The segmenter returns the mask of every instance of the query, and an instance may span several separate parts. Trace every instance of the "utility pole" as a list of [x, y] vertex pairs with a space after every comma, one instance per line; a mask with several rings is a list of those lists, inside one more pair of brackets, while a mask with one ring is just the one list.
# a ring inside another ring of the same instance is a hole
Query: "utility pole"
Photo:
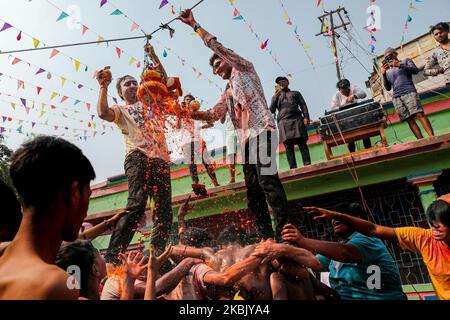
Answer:
[[[325, 12], [325, 14], [317, 18], [321, 21], [321, 29], [320, 33], [316, 34], [316, 36], [332, 36], [332, 46], [338, 80], [342, 79], [341, 71], [338, 57], [336, 41], [336, 35], [335, 30], [342, 28], [347, 29], [347, 25], [350, 25], [351, 23], [348, 19], [346, 20], [341, 16], [341, 12], [347, 14], [346, 8], [339, 8], [330, 12]], [[335, 19], [334, 18], [335, 14], [340, 21], [340, 24], [337, 26], [334, 25]], [[327, 17], [329, 19], [330, 25], [328, 27]]]

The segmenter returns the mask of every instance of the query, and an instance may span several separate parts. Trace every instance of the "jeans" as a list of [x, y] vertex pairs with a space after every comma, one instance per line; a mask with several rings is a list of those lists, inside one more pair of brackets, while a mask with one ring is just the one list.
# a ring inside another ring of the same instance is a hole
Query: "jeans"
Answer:
[[[267, 205], [268, 204], [272, 209], [275, 221], [275, 240], [281, 241], [281, 232], [284, 225], [289, 222], [290, 214], [290, 210], [284, 188], [280, 180], [277, 172], [267, 171], [266, 169], [273, 166], [276, 171], [276, 144], [272, 145], [272, 135], [275, 132], [266, 131], [254, 138], [250, 138], [249, 142], [245, 146], [243, 158], [245, 162], [243, 166], [246, 186], [248, 207], [256, 216], [256, 223], [259, 231], [262, 235], [266, 239], [274, 236], [274, 232], [272, 228], [271, 220]], [[258, 154], [257, 158], [253, 157]]]
[[307, 142], [307, 138], [298, 138], [296, 139], [289, 139], [284, 142], [284, 145], [286, 150], [286, 154], [287, 160], [291, 169], [297, 168], [297, 164], [295, 156], [295, 145], [299, 145], [298, 146], [300, 150], [304, 166], [310, 165], [311, 163], [310, 154], [309, 149], [306, 142]]
[[118, 255], [120, 252], [126, 250], [132, 239], [135, 233], [135, 230], [145, 213], [145, 209], [149, 196], [154, 199], [155, 205], [152, 216], [153, 226], [151, 242], [154, 246], [156, 254], [162, 253], [168, 241], [169, 235], [172, 225], [171, 188], [170, 171], [169, 164], [164, 160], [157, 158], [148, 158], [142, 151], [134, 151], [126, 157], [124, 166], [126, 175], [128, 179], [128, 200], [126, 210], [129, 212], [119, 220], [113, 231], [105, 257], [106, 262], [118, 265], [120, 262]]

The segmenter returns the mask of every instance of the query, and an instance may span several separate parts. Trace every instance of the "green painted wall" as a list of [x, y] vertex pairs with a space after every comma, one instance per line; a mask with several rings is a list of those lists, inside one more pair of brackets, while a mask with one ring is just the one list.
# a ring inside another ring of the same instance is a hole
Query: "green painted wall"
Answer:
[[[450, 168], [450, 158], [448, 154], [436, 154], [430, 155], [418, 155], [404, 159], [399, 159], [388, 163], [376, 164], [358, 170], [362, 184], [366, 185], [388, 181], [414, 174], [440, 169]], [[287, 184], [285, 188], [290, 200], [352, 188], [356, 185], [348, 172], [338, 172], [327, 175]], [[202, 201], [196, 205], [195, 215], [200, 212], [205, 216], [213, 214], [228, 206], [231, 211], [245, 207], [245, 193], [225, 197], [221, 200], [209, 200]], [[127, 190], [114, 194], [91, 199], [89, 209], [89, 215], [125, 207], [127, 200]], [[401, 123], [389, 124], [385, 131], [389, 145], [393, 145], [416, 140], [407, 124], [403, 122]], [[450, 132], [450, 108], [430, 115], [429, 118], [437, 135]], [[192, 181], [189, 175], [172, 180], [172, 196], [190, 193]], [[312, 163], [317, 163], [327, 161], [321, 142], [309, 145]], [[229, 180], [229, 171], [227, 167], [222, 167], [215, 170], [220, 184], [227, 184]], [[279, 172], [289, 170], [289, 168], [284, 151], [279, 158]], [[212, 184], [207, 174], [204, 172], [200, 174], [200, 183], [205, 183], [207, 188], [211, 188]], [[237, 172], [236, 181], [240, 182], [244, 179], [241, 165], [236, 165]], [[345, 146], [341, 146], [333, 149], [334, 155], [346, 153]], [[301, 167], [302, 163], [300, 154], [297, 149], [297, 162]], [[374, 136], [372, 143], [380, 142], [380, 138]], [[357, 148], [362, 148], [362, 142], [357, 142]], [[439, 99], [435, 96], [432, 100]], [[216, 159], [222, 156], [218, 155]]]

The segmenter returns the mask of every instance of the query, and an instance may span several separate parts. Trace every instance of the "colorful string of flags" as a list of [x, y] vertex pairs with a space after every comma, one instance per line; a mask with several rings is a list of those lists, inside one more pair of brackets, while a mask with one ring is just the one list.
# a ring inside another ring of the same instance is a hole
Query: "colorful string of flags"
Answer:
[[[311, 47], [308, 45], [304, 44], [304, 43], [298, 32], [298, 27], [296, 24], [293, 30], [293, 31], [297, 40], [302, 47], [311, 65], [314, 66], [314, 60], [311, 56], [308, 51]], [[282, 0], [278, 0], [282, 8], [283, 12], [283, 17], [287, 25], [293, 28], [294, 24], [294, 22], [291, 18]]]
[[[34, 68], [36, 70], [35, 75], [38, 75], [43, 73], [47, 73], [46, 78], [46, 79], [51, 80], [53, 79], [53, 76], [57, 76], [61, 81], [61, 88], [63, 88], [66, 82], [69, 82], [75, 85], [78, 89], [82, 89], [84, 88], [90, 90], [91, 92], [95, 92], [99, 89], [95, 89], [84, 84], [71, 79], [66, 76], [61, 75], [43, 68], [32, 63], [26, 60], [10, 54], [8, 56], [9, 59], [12, 59], [12, 65], [16, 65], [20, 63], [21, 62], [26, 63], [30, 68]], [[114, 100], [117, 105], [117, 103], [118, 99], [112, 95], [108, 94], [108, 96]]]
[[[30, 34], [10, 24], [4, 20], [0, 19], [4, 24], [0, 31], [1, 32], [12, 28], [19, 32], [16, 38], [18, 42], [22, 40], [22, 35], [25, 35], [33, 41], [33, 45], [36, 49], [40, 45], [45, 46], [43, 47], [49, 46], [49, 45], [36, 38]], [[86, 72], [91, 68], [86, 64], [77, 59], [74, 58], [69, 55], [66, 54], [59, 50], [53, 49], [50, 54], [49, 59], [50, 59], [59, 54], [63, 55], [73, 63], [76, 71], [77, 72], [79, 71], [80, 67]], [[95, 78], [95, 74], [94, 72], [94, 76]]]
[[376, 19], [375, 15], [375, 11], [373, 9], [373, 5], [377, 4], [376, 3], [376, 0], [370, 0], [370, 2], [368, 10], [372, 7], [372, 9], [370, 12], [370, 23], [363, 29], [369, 32], [370, 37], [370, 41], [369, 42], [368, 47], [371, 53], [374, 54], [375, 52], [375, 47], [377, 40], [374, 35], [377, 30], [375, 26], [378, 22]]
[[[117, 46], [113, 45], [111, 45], [111, 49], [115, 50], [116, 54], [120, 60], [122, 55], [125, 55], [129, 57], [129, 60], [128, 65], [130, 66], [134, 64], [138, 68], [142, 67], [141, 66], [141, 61]], [[85, 24], [82, 24], [82, 35], [85, 35], [88, 31], [95, 35], [97, 39], [97, 41], [103, 41], [104, 37], [99, 34], [99, 33], [95, 31], [90, 27]], [[71, 16], [71, 15], [66, 13], [60, 8], [49, 0], [46, 0], [47, 4], [48, 3], [58, 10], [61, 11], [60, 15], [57, 19], [56, 22], [61, 21], [61, 20]], [[118, 13], [114, 13], [117, 11], [115, 11], [110, 15], [118, 15]], [[107, 42], [107, 46], [109, 49], [109, 45]], [[138, 28], [139, 26], [135, 27]], [[126, 15], [123, 16], [126, 17]]]
[[232, 0], [228, 0], [233, 9], [233, 16], [234, 16], [233, 20], [242, 21], [245, 23], [251, 32], [259, 42], [260, 44], [260, 48], [269, 54], [273, 60], [283, 72], [286, 76], [290, 77], [294, 76], [292, 74], [286, 71], [280, 63], [277, 58], [273, 53], [273, 51], [268, 49], [268, 46], [269, 38], [263, 41], [259, 35], [254, 31], [253, 25], [246, 20], [241, 13], [237, 8], [234, 3], [236, 1]]
[[[404, 40], [405, 42], [405, 37], [408, 31], [408, 28], [409, 24], [412, 20], [412, 11], [417, 9], [413, 4], [413, 0], [410, 0], [410, 3], [408, 9], [408, 13], [404, 27], [400, 43], [400, 47], [403, 48]], [[414, 2], [422, 2], [422, 0], [414, 0]]]

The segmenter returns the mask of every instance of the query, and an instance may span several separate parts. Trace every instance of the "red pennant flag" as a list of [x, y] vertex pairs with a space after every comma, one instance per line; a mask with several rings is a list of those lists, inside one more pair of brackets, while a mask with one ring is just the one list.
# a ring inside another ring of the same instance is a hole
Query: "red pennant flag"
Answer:
[[64, 96], [63, 96], [60, 102], [61, 103], [62, 103], [70, 97]]
[[50, 60], [52, 58], [59, 53], [59, 51], [55, 49], [53, 49], [49, 58]]
[[20, 41], [21, 40], [22, 32], [23, 31], [20, 31], [17, 37], [17, 41]]
[[37, 94], [39, 95], [42, 89], [41, 87], [37, 87]]
[[237, 9], [235, 7], [233, 15], [235, 16], [235, 17], [239, 15], [239, 13]]
[[87, 28], [84, 24], [82, 27], [82, 35], [84, 35], [88, 29], [88, 26]]
[[116, 46], [116, 51], [119, 58], [121, 57], [121, 49], [117, 47]]
[[131, 27], [131, 31], [137, 30], [136, 29], [140, 26], [134, 22], [133, 22]]
[[141, 65], [140, 61], [139, 61], [136, 66], [138, 68], [142, 67], [141, 66]]
[[14, 65], [21, 61], [22, 61], [22, 60], [16, 57], [13, 59], [12, 65]]
[[90, 103], [86, 103], [87, 110], [90, 111]]
[[265, 49], [267, 46], [269, 39], [265, 40], [262, 44], [261, 42], [261, 49]]

